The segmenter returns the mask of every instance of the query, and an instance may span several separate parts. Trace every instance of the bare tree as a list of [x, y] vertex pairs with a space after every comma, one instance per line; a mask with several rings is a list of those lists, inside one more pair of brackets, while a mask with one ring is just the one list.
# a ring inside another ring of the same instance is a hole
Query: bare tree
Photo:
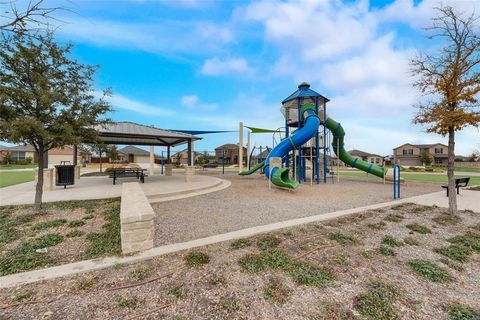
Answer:
[[26, 33], [32, 31], [37, 31], [40, 29], [48, 29], [49, 24], [49, 20], [55, 20], [51, 13], [61, 8], [57, 7], [52, 7], [44, 6], [44, 0], [34, 0], [26, 1], [24, 0], [20, 1], [11, 0], [7, 1], [0, 1], [0, 31], [8, 33]]
[[454, 185], [455, 133], [468, 126], [478, 127], [480, 120], [480, 115], [477, 95], [480, 91], [480, 39], [476, 26], [477, 18], [474, 14], [468, 15], [457, 12], [450, 6], [435, 8], [438, 14], [433, 20], [433, 25], [427, 29], [431, 34], [427, 38], [439, 41], [443, 46], [433, 54], [425, 53], [419, 55], [411, 60], [411, 72], [419, 78], [414, 84], [422, 93], [431, 99], [427, 102], [420, 103], [417, 107], [417, 113], [414, 119], [414, 123], [425, 125], [427, 132], [437, 133], [448, 137], [448, 165], [449, 213], [453, 214], [457, 213], [457, 199]]

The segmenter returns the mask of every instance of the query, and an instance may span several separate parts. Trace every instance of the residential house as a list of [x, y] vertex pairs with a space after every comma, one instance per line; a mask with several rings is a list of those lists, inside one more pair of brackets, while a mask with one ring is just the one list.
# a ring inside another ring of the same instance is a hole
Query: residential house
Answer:
[[4, 156], [7, 155], [8, 152], [7, 151], [8, 147], [3, 145], [0, 145], [0, 162], [4, 160]]
[[[33, 164], [38, 162], [38, 157], [35, 148], [31, 145], [27, 144], [25, 145], [20, 145], [9, 147], [3, 147], [0, 152], [4, 154], [8, 153], [11, 157], [11, 161], [18, 162], [26, 161], [28, 158], [32, 159]], [[48, 162], [49, 166], [58, 165], [64, 162], [73, 162], [73, 147], [68, 145], [59, 147], [48, 150]], [[76, 156], [80, 155], [79, 150]]]
[[[215, 158], [217, 162], [221, 163], [223, 158], [225, 162], [225, 164], [229, 165], [234, 164], [238, 164], [239, 162], [239, 146], [236, 144], [225, 144], [215, 148]], [[247, 150], [244, 146], [243, 149], [243, 158], [244, 163], [246, 158], [247, 160]]]
[[379, 155], [375, 154], [368, 153], [360, 150], [353, 150], [349, 151], [350, 155], [366, 162], [375, 164], [381, 166], [383, 166], [384, 162], [384, 157]]
[[393, 149], [394, 153], [394, 162], [402, 166], [423, 166], [424, 164], [421, 159], [422, 154], [427, 154], [431, 156], [433, 160], [431, 164], [440, 166], [447, 165], [448, 159], [448, 146], [444, 144], [439, 143], [433, 144], [413, 144], [407, 143]]
[[[187, 148], [183, 150], [176, 153], [172, 155], [170, 159], [171, 161], [171, 163], [176, 164], [177, 160], [179, 160], [181, 166], [182, 165], [188, 165], [188, 150]], [[195, 163], [202, 157], [203, 157], [204, 154], [200, 152], [195, 152], [194, 150], [194, 155]]]
[[[135, 146], [126, 146], [118, 150], [119, 157], [121, 161], [125, 161], [131, 163], [138, 163], [136, 164], [145, 163], [150, 163], [150, 152], [146, 150], [139, 148]], [[159, 156], [155, 155], [156, 159], [158, 157], [159, 159]]]

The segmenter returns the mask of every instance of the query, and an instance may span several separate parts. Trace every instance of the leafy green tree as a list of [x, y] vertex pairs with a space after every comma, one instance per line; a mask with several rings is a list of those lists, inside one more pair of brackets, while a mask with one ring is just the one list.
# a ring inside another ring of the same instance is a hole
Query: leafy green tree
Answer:
[[116, 145], [107, 145], [106, 150], [106, 154], [109, 159], [114, 160], [114, 161], [119, 159], [119, 155], [118, 150]]
[[102, 163], [102, 158], [104, 153], [107, 153], [108, 147], [105, 143], [100, 142], [96, 142], [88, 145], [88, 149], [90, 150], [90, 153], [95, 154], [99, 156], [99, 168], [100, 172], [103, 172]]
[[43, 165], [45, 152], [53, 148], [71, 144], [77, 144], [87, 141], [95, 141], [97, 133], [92, 127], [109, 122], [104, 116], [111, 108], [104, 98], [110, 91], [104, 91], [104, 96], [99, 99], [93, 95], [93, 77], [97, 67], [85, 65], [69, 58], [72, 45], [63, 46], [56, 43], [52, 33], [38, 34], [34, 37], [17, 33], [10, 37], [4, 37], [0, 44], [0, 140], [16, 143], [29, 143], [34, 147], [38, 156], [38, 169], [39, 173], [36, 189], [34, 207], [39, 210], [42, 205], [43, 183]]
[[433, 157], [429, 154], [425, 152], [422, 152], [420, 155], [420, 161], [427, 167], [431, 165], [433, 161]]
[[413, 122], [426, 126], [427, 132], [437, 133], [448, 137], [448, 164], [447, 168], [449, 197], [449, 213], [454, 215], [457, 211], [457, 201], [455, 189], [454, 164], [455, 154], [455, 133], [468, 126], [478, 127], [480, 120], [480, 112], [478, 100], [478, 94], [480, 90], [480, 39], [477, 22], [478, 18], [473, 14], [468, 16], [457, 12], [450, 6], [436, 8], [438, 15], [433, 20], [433, 24], [430, 28], [429, 39], [435, 39], [442, 47], [433, 54], [424, 53], [414, 58], [411, 62], [411, 73], [418, 77], [415, 86], [429, 98], [419, 105]]

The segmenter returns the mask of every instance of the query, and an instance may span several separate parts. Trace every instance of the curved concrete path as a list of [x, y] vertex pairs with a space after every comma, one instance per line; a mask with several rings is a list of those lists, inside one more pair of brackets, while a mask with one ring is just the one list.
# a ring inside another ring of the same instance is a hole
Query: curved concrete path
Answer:
[[[193, 181], [186, 183], [183, 175], [164, 176], [158, 175], [152, 175], [145, 178], [145, 183], [139, 183], [150, 202], [158, 202], [189, 197], [216, 191], [226, 188], [231, 184], [228, 181], [214, 177], [202, 175], [195, 175]], [[47, 202], [112, 198], [121, 196], [123, 182], [139, 181], [135, 178], [118, 179], [116, 185], [113, 185], [112, 179], [105, 176], [100, 177], [84, 177], [75, 181], [75, 185], [69, 186], [65, 189], [60, 186], [51, 191], [44, 191], [43, 196], [43, 201]], [[0, 189], [0, 205], [10, 205], [33, 204], [35, 192], [35, 182], [28, 182]]]

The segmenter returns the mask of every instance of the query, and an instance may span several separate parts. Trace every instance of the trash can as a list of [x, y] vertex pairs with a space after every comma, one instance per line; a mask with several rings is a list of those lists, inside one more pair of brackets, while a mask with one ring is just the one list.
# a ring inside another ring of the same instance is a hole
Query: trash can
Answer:
[[67, 185], [74, 185], [74, 172], [75, 166], [73, 165], [57, 165], [55, 166], [56, 170], [56, 186], [64, 186], [65, 189]]

